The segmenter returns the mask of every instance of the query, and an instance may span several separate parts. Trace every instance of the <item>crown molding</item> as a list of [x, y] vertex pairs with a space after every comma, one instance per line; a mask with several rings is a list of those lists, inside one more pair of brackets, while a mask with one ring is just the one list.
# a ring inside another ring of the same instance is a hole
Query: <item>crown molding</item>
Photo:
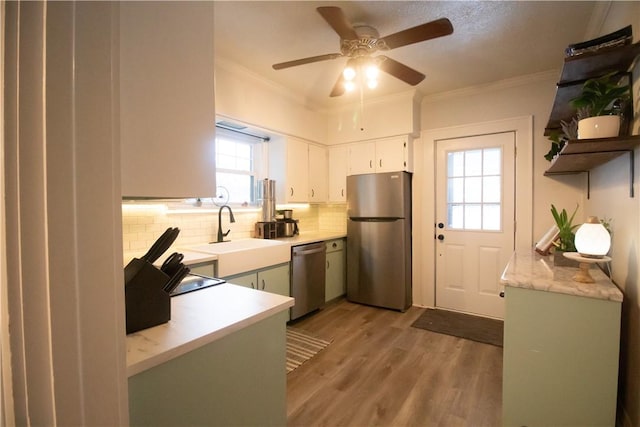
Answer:
[[444, 100], [472, 96], [484, 93], [488, 91], [505, 89], [517, 87], [539, 82], [544, 82], [550, 80], [557, 80], [560, 74], [560, 69], [556, 69], [502, 80], [489, 83], [472, 86], [450, 91], [427, 95], [425, 95], [421, 101], [429, 103]]

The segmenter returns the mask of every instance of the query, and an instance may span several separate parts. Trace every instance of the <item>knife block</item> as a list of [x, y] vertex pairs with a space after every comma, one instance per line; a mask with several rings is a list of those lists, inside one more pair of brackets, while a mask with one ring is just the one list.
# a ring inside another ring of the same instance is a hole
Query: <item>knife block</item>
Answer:
[[166, 274], [145, 260], [135, 258], [124, 268], [125, 282], [126, 326], [126, 334], [128, 334], [167, 322], [171, 319], [171, 303], [169, 294], [163, 289], [169, 279]]

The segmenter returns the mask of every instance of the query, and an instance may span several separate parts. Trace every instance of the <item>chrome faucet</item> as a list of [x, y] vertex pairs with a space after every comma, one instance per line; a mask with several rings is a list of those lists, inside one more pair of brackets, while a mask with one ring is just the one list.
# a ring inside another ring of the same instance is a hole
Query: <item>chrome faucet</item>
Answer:
[[229, 212], [230, 216], [230, 222], [234, 224], [235, 220], [233, 213], [229, 205], [224, 205], [219, 209], [218, 218], [218, 225], [217, 242], [223, 242], [225, 237], [230, 233], [230, 229], [225, 232], [227, 233], [223, 233], [222, 230], [221, 215], [224, 208], [227, 208]]

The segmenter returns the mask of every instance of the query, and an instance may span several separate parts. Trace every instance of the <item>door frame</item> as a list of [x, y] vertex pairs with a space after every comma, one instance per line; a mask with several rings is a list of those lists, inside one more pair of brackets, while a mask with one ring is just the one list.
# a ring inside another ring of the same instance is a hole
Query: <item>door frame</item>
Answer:
[[421, 144], [415, 144], [414, 151], [416, 160], [421, 160], [420, 165], [416, 165], [416, 177], [414, 181], [413, 228], [413, 251], [414, 255], [413, 270], [413, 297], [414, 305], [426, 307], [435, 307], [435, 274], [436, 256], [434, 235], [435, 213], [435, 146], [437, 141], [442, 140], [514, 131], [516, 156], [515, 163], [515, 216], [516, 220], [515, 241], [515, 249], [527, 249], [531, 247], [533, 239], [533, 115], [422, 131]]

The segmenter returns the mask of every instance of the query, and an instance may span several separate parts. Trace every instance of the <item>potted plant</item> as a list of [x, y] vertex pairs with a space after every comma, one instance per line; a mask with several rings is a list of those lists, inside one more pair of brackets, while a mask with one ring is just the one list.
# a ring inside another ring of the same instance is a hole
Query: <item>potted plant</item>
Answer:
[[573, 224], [573, 221], [578, 209], [578, 204], [570, 218], [564, 207], [560, 213], [552, 203], [551, 208], [551, 212], [559, 231], [558, 238], [554, 243], [555, 248], [554, 257], [554, 265], [577, 266], [576, 262], [568, 259], [563, 256], [563, 252], [576, 252], [575, 243], [575, 233], [574, 231], [580, 224]]
[[578, 112], [578, 134], [578, 139], [613, 137], [619, 135], [620, 123], [620, 113], [630, 98], [630, 89], [628, 84], [620, 85], [620, 78], [615, 71], [600, 77], [587, 80], [584, 84], [580, 95], [572, 99], [570, 103]]

